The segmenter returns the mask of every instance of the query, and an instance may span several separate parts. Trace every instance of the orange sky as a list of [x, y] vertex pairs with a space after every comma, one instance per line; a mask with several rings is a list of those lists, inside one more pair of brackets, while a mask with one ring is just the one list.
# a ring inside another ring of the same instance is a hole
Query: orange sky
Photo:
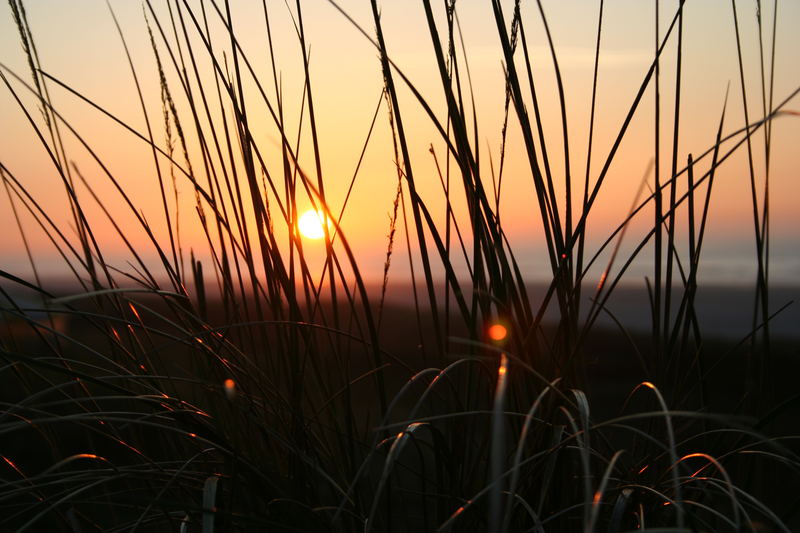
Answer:
[[[383, 85], [376, 50], [324, 0], [303, 2], [326, 194], [333, 211], [340, 210]], [[72, 2], [38, 1], [26, 6], [43, 68], [140, 130], [145, 131], [142, 113], [119, 37], [104, 2], [88, 0]], [[745, 125], [730, 3], [695, 1], [686, 6], [679, 161], [712, 145], [726, 89], [731, 82], [726, 132]], [[597, 174], [653, 56], [653, 2], [606, 2], [601, 53], [592, 177]], [[380, 278], [396, 179], [385, 105], [382, 109], [341, 224], [369, 279]], [[595, 1], [543, 2], [557, 50], [566, 92], [573, 176], [582, 179], [585, 168], [597, 8]], [[162, 240], [167, 237], [149, 147], [58, 87], [50, 87], [56, 107], [100, 155]], [[504, 95], [502, 56], [489, 2], [457, 2], [476, 103], [484, 181], [491, 184], [490, 157], [498, 164]], [[72, 236], [63, 186], [7, 88], [0, 86], [0, 159], [44, 206], [65, 232]], [[614, 162], [590, 220], [591, 243], [599, 243], [624, 217], [653, 152], [653, 92], [649, 89]], [[800, 220], [798, 184], [800, 119], [786, 116], [774, 122], [771, 168], [771, 213], [775, 255], [789, 260], [787, 279], [797, 270]], [[390, 54], [428, 101], [441, 121], [446, 109], [421, 5], [416, 2], [384, 1], [381, 13]], [[504, 227], [524, 264], [535, 270], [542, 264], [541, 226], [518, 127], [512, 115], [501, 206]], [[711, 213], [709, 249], [720, 254], [751, 253], [753, 232], [746, 153], [742, 151], [719, 170]], [[522, 2], [554, 175], [564, 175], [560, 119], [552, 64], [535, 2]], [[444, 201], [429, 148], [432, 143], [441, 164], [445, 164], [445, 147], [408, 91], [403, 89], [400, 102], [421, 195], [435, 215], [443, 221]], [[156, 141], [165, 145], [158, 79], [140, 3], [113, 1], [140, 77]], [[297, 133], [303, 82], [300, 49], [284, 2], [269, 2], [288, 130]], [[776, 103], [800, 85], [799, 37], [800, 3], [780, 2], [774, 92]], [[268, 98], [274, 99], [260, 2], [235, 2], [234, 19], [241, 43], [267, 87]], [[143, 233], [86, 151], [71, 136], [66, 140], [69, 154], [134, 241], [146, 247]], [[751, 120], [762, 115], [755, 2], [738, 2]], [[0, 190], [0, 247], [4, 269], [25, 272], [23, 245], [4, 190]], [[674, 40], [663, 55], [662, 87], [662, 174], [668, 172], [671, 150], [675, 53]], [[279, 135], [250, 82], [246, 83], [253, 134], [269, 159], [279, 154]], [[0, 61], [27, 80], [29, 74], [8, 5], [0, 6]], [[193, 194], [184, 179], [179, 184], [182, 243], [203, 256], [203, 237], [195, 218]], [[367, 1], [341, 0], [341, 5], [370, 33], [374, 27]], [[27, 234], [39, 257], [52, 257], [52, 249], [29, 216], [23, 216]], [[306, 121], [299, 160], [310, 175], [314, 167]], [[124, 266], [121, 241], [110, 232], [97, 231], [108, 250], [120, 252], [117, 264]], [[764, 182], [763, 137], [755, 138], [757, 181]], [[173, 71], [167, 72], [179, 111], [188, 109]], [[773, 2], [764, 2], [765, 43], [769, 44]], [[39, 120], [36, 103], [16, 81], [11, 83]], [[649, 211], [630, 233], [632, 242], [652, 221]], [[661, 2], [664, 28], [678, 2]], [[87, 209], [97, 228], [108, 227], [98, 209]], [[306, 245], [313, 263], [323, 254], [321, 243]], [[455, 210], [464, 214], [462, 197], [454, 196]], [[162, 2], [155, 2], [164, 21], [169, 19]], [[404, 255], [402, 231], [394, 250]], [[787, 108], [800, 110], [800, 99], [794, 99]], [[202, 75], [211, 79], [207, 60]], [[92, 203], [84, 188], [81, 197]]]

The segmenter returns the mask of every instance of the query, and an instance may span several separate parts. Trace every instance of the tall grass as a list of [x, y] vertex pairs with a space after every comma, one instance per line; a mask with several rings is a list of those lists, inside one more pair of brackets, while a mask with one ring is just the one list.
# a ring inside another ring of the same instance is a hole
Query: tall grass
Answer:
[[[228, 1], [143, 3], [160, 87], [161, 117], [150, 116], [138, 69], [117, 23], [146, 127], [138, 130], [41, 65], [22, 0], [9, 0], [30, 69], [27, 77], [3, 67], [0, 79], [29, 122], [63, 184], [75, 232], [65, 232], [21, 178], [0, 161], [0, 174], [23, 240], [35, 224], [47, 236], [81, 290], [57, 295], [39, 275], [29, 281], [3, 269], [2, 412], [1, 530], [29, 530], [506, 531], [724, 531], [789, 530], [790, 508], [757, 473], [777, 463], [797, 481], [798, 459], [794, 437], [766, 436], [763, 429], [790, 404], [744, 406], [737, 416], [710, 413], [707, 386], [724, 357], [708, 351], [694, 305], [716, 171], [733, 153], [748, 150], [758, 280], [753, 332], [747, 336], [755, 390], [768, 386], [769, 322], [774, 313], [768, 301], [769, 194], [760, 196], [753, 162], [754, 138], [763, 135], [768, 162], [772, 121], [797, 94], [773, 95], [775, 39], [761, 63], [762, 117], [749, 117], [744, 69], [740, 69], [745, 126], [726, 127], [727, 98], [709, 148], [693, 155], [680, 152], [683, 0], [671, 11], [657, 6], [654, 56], [606, 154], [593, 141], [605, 3], [598, 5], [588, 144], [577, 146], [567, 121], [569, 106], [545, 7], [537, 1], [558, 91], [560, 127], [549, 132], [542, 118], [542, 95], [521, 2], [490, 1], [506, 73], [503, 145], [487, 176], [474, 92], [454, 0], [422, 4], [445, 108], [437, 110], [393, 60], [378, 1], [371, 0], [371, 27], [360, 26], [338, 3], [329, 0], [376, 51], [384, 84], [348, 190], [352, 190], [378, 118], [385, 117], [392, 134], [397, 182], [380, 293], [371, 292], [341, 225], [348, 202], [336, 207], [325, 195], [331, 179], [322, 162], [315, 95], [330, 88], [313, 86], [301, 1], [290, 4], [304, 75], [300, 124], [292, 130], [275, 57], [273, 5], [263, 1], [263, 29], [271, 76], [261, 78], [241, 45]], [[128, 131], [132, 147], [145, 148], [151, 158], [167, 238], [160, 238], [103, 158], [51, 102], [54, 90], [65, 92]], [[500, 219], [507, 126], [520, 132], [550, 271], [545, 297], [535, 300]], [[655, 94], [653, 163], [628, 214], [598, 249], [587, 239], [590, 216], [629, 127]], [[611, 315], [641, 361], [641, 379], [616, 417], [598, 421], [587, 395], [594, 327], [603, 314]], [[637, 255], [653, 253], [655, 270], [647, 278], [653, 325], [644, 350], [606, 305]], [[419, 337], [425, 358], [385, 343], [391, 310], [385, 301], [388, 280], [403, 244], [410, 267], [415, 307], [402, 334]], [[431, 148], [446, 204], [444, 214], [432, 212], [436, 202], [422, 196], [408, 136], [409, 93], [439, 134]], [[64, 138], [74, 139], [99, 167], [146, 238], [147, 252], [71, 159]], [[324, 268], [311, 267], [297, 224], [299, 207], [309, 203], [326, 214]], [[178, 184], [189, 184], [205, 243], [188, 246], [180, 226]], [[125, 271], [106, 259], [98, 228], [114, 230], [133, 259]], [[270, 156], [254, 132], [254, 109], [267, 114], [279, 136], [279, 157]], [[620, 244], [630, 223], [648, 213], [654, 217], [648, 231], [626, 256]], [[667, 165], [661, 155], [662, 111], [670, 106], [673, 119]], [[661, 103], [662, 72], [675, 73], [674, 102]], [[593, 294], [587, 297], [590, 268], [607, 259]], [[485, 329], [496, 321], [507, 327], [508, 338], [491, 341]], [[586, 171], [576, 172], [575, 153], [586, 150]], [[675, 64], [662, 59], [667, 46], [676, 46]], [[301, 166], [301, 152], [311, 154], [309, 168]], [[406, 243], [394, 242], [399, 222]], [[740, 45], [736, 3], [732, 19]], [[465, 216], [452, 207], [464, 198]], [[35, 274], [37, 251], [28, 249]], [[89, 220], [88, 207], [104, 218]]]

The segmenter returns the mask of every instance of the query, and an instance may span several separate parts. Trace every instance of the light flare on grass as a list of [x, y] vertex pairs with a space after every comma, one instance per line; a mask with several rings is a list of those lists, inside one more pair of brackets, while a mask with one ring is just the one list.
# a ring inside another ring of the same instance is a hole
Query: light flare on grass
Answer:
[[236, 394], [236, 385], [234, 380], [230, 378], [225, 380], [223, 385], [226, 398], [230, 401], [234, 399]]
[[129, 302], [129, 307], [131, 311], [132, 311], [136, 318], [141, 324], [142, 320], [142, 319], [136, 308], [132, 302]]
[[490, 339], [496, 342], [502, 341], [506, 339], [508, 332], [507, 328], [503, 325], [499, 323], [496, 323], [491, 325], [488, 329], [488, 335]]

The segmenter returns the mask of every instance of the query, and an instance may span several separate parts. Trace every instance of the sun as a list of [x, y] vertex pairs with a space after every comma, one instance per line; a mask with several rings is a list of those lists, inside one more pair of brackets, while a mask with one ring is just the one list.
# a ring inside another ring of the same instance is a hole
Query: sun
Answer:
[[298, 221], [298, 228], [301, 234], [308, 239], [322, 239], [325, 235], [323, 226], [323, 222], [326, 218], [324, 214], [319, 210], [309, 209], [301, 215]]

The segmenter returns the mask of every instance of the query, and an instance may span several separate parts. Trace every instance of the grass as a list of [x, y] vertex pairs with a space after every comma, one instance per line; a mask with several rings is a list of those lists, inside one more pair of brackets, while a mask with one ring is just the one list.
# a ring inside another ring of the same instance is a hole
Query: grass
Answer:
[[[780, 480], [798, 481], [797, 437], [769, 433], [784, 414], [793, 412], [796, 396], [777, 406], [762, 392], [773, 384], [768, 288], [769, 195], [760, 193], [752, 155], [760, 135], [770, 161], [771, 125], [797, 94], [773, 95], [775, 40], [761, 57], [762, 117], [749, 118], [736, 5], [732, 4], [746, 126], [726, 134], [727, 98], [710, 148], [693, 155], [680, 152], [683, 2], [655, 12], [670, 22], [655, 38], [653, 59], [607, 152], [599, 152], [594, 130], [605, 4], [599, 3], [588, 144], [577, 147], [568, 126], [568, 101], [544, 7], [536, 2], [555, 69], [561, 130], [546, 131], [528, 31], [519, 3], [490, 2], [506, 69], [503, 145], [489, 175], [480, 146], [476, 106], [455, 3], [422, 3], [445, 107], [436, 110], [392, 59], [377, 1], [372, 0], [372, 27], [362, 27], [332, 0], [376, 52], [385, 83], [349, 187], [355, 183], [377, 120], [383, 116], [391, 129], [397, 180], [381, 290], [371, 292], [341, 225], [347, 202], [338, 209], [327, 199], [314, 97], [321, 89], [312, 85], [301, 1], [291, 6], [304, 75], [300, 128], [291, 131], [274, 54], [272, 4], [263, 3], [264, 34], [272, 77], [260, 79], [240, 44], [228, 2], [166, 3], [166, 11], [143, 3], [160, 84], [162, 117], [150, 117], [131, 53], [127, 56], [146, 127], [138, 130], [52, 74], [41, 64], [21, 0], [9, 0], [30, 70], [28, 79], [3, 67], [0, 78], [37, 135], [63, 185], [75, 234], [64, 231], [22, 179], [0, 161], [0, 174], [35, 274], [33, 281], [2, 270], [2, 379], [0, 530], [361, 531], [790, 531], [795, 503], [781, 493]], [[716, 170], [742, 149], [748, 152], [757, 275], [753, 331], [726, 353], [704, 338], [694, 305]], [[51, 104], [54, 89], [68, 93], [129, 132], [132, 146], [146, 147], [153, 162], [167, 238], [161, 238], [91, 143]], [[534, 299], [500, 219], [506, 132], [511, 126], [520, 133], [549, 265], [549, 283], [542, 299]], [[629, 128], [654, 93], [654, 161], [628, 214], [597, 250], [588, 244], [589, 217]], [[625, 403], [617, 415], [598, 419], [588, 389], [598, 351], [596, 322], [606, 313], [620, 326], [614, 350], [623, 350], [641, 384], [627, 391], [613, 384]], [[646, 337], [629, 332], [606, 305], [638, 255], [652, 252], [654, 269], [647, 282], [653, 328]], [[417, 186], [423, 178], [411, 161], [406, 90], [424, 112], [446, 153], [432, 149], [446, 210], [436, 214]], [[147, 253], [69, 157], [64, 139], [71, 138], [95, 161], [147, 239]], [[47, 236], [80, 288], [67, 295], [53, 293], [36, 269], [36, 252], [25, 237], [36, 228]], [[718, 415], [712, 396], [731, 374], [720, 374], [742, 347], [747, 355], [749, 401]], [[326, 213], [324, 268], [313, 269], [296, 223], [305, 202]], [[385, 301], [391, 268], [403, 243], [411, 272], [414, 308], [400, 312]], [[188, 183], [205, 243], [188, 246], [180, 226], [178, 183]], [[266, 111], [279, 135], [279, 157], [268, 156], [252, 127], [255, 107]], [[125, 271], [107, 260], [98, 230], [115, 232], [133, 259]], [[648, 213], [653, 217], [649, 230], [628, 253], [620, 246], [631, 221]], [[417, 334], [422, 350], [386, 341], [390, 323], [409, 323], [405, 341]], [[662, 160], [661, 113], [673, 107], [668, 165]], [[664, 70], [671, 68], [678, 88], [671, 103], [659, 101]], [[485, 327], [498, 321], [507, 326], [508, 339], [488, 340]], [[608, 257], [599, 282], [588, 298], [590, 268]], [[578, 151], [586, 150], [586, 172], [572, 172]], [[668, 45], [678, 50], [674, 64], [661, 58]], [[299, 164], [301, 150], [311, 153], [312, 169]], [[405, 243], [394, 242], [401, 222]], [[89, 206], [106, 218], [88, 218]]]

